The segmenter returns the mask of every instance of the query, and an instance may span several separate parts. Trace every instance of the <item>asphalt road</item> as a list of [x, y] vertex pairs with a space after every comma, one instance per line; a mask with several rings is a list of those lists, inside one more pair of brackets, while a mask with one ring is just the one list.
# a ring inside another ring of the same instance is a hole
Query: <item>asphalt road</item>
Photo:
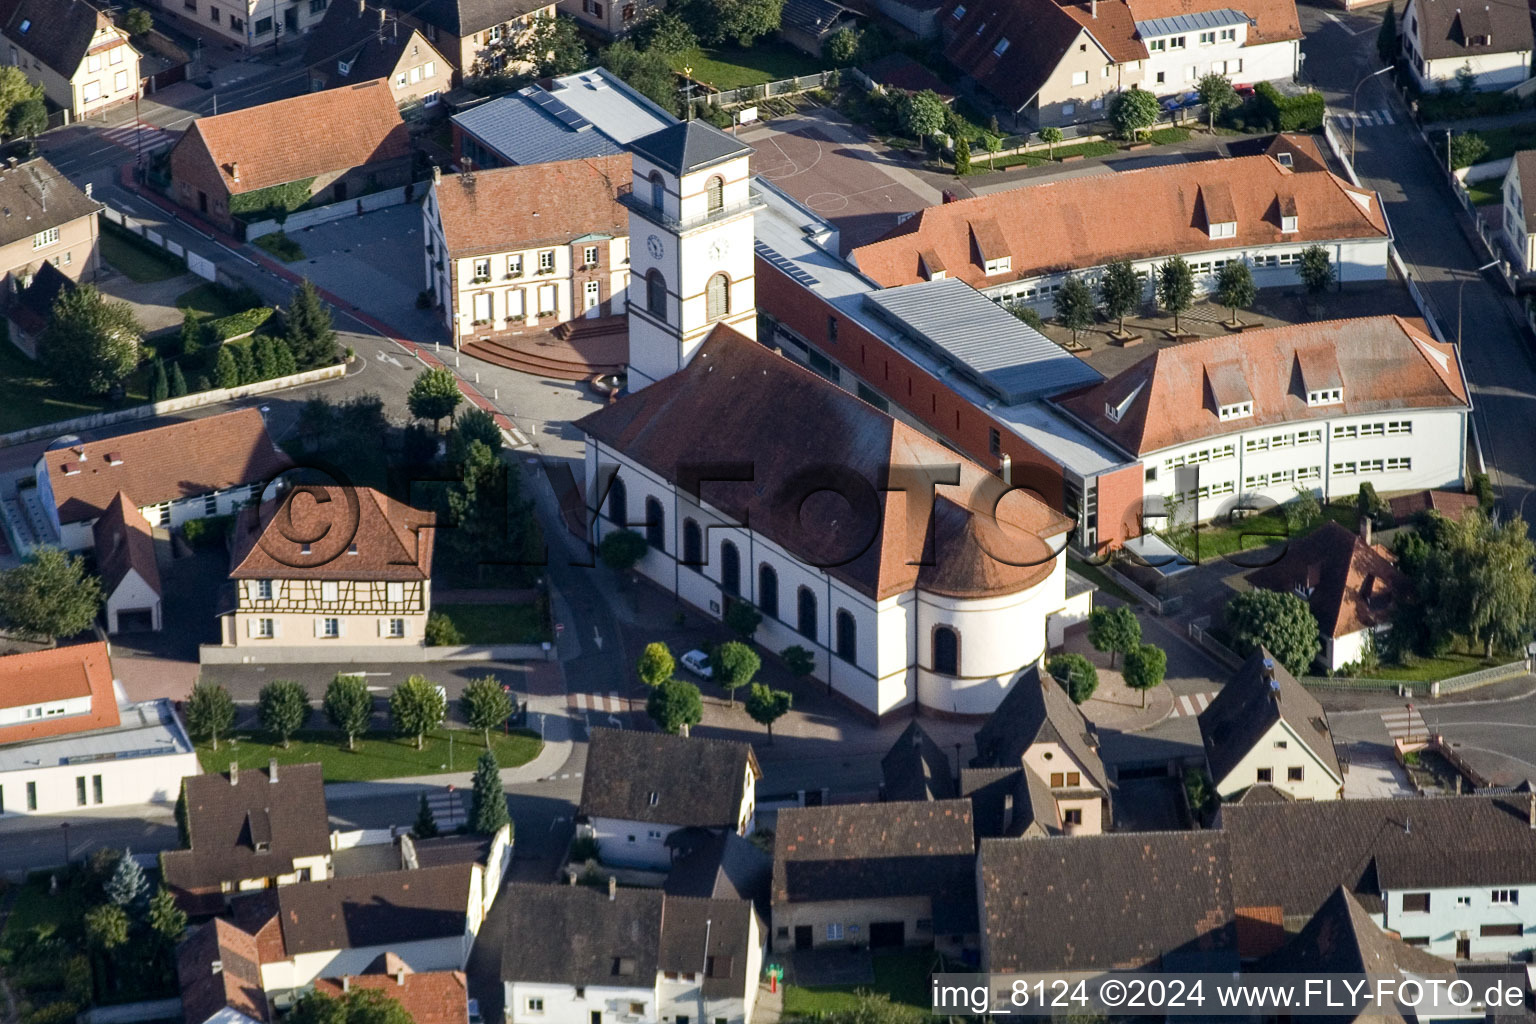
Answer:
[[[1463, 330], [1462, 360], [1472, 388], [1476, 429], [1493, 481], [1507, 510], [1515, 514], [1536, 484], [1536, 444], [1532, 444], [1529, 426], [1536, 414], [1536, 367], [1528, 334], [1511, 310], [1511, 301], [1503, 288], [1475, 272], [1484, 261], [1465, 237], [1458, 207], [1432, 154], [1416, 130], [1385, 76], [1361, 80], [1380, 67], [1375, 50], [1375, 35], [1382, 16], [1379, 9], [1353, 14], [1310, 4], [1299, 6], [1304, 31], [1305, 79], [1324, 92], [1333, 111], [1349, 111], [1358, 84], [1358, 110], [1392, 109], [1394, 123], [1358, 128], [1356, 168], [1363, 184], [1380, 192], [1398, 250], [1433, 305], [1443, 331], [1454, 337], [1460, 298]], [[1536, 502], [1528, 512], [1536, 517]]]

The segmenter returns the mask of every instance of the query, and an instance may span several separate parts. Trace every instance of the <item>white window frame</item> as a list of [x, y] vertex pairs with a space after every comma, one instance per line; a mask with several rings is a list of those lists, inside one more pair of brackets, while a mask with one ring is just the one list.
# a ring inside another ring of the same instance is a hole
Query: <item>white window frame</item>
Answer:
[[35, 234], [33, 240], [33, 250], [43, 248], [58, 242], [60, 237], [60, 229], [57, 227], [51, 227]]
[[826, 935], [827, 941], [841, 941], [844, 936], [844, 926], [840, 923], [828, 923], [826, 926]]
[[339, 599], [339, 583], [335, 581], [322, 581], [321, 586], [321, 599], [324, 604], [336, 603]]
[[255, 634], [257, 638], [270, 639], [275, 638], [276, 634], [274, 618], [268, 617], [261, 617], [256, 620], [257, 625]]
[[274, 585], [272, 580], [258, 580], [256, 583], [256, 599], [260, 601], [272, 601], [274, 598]]
[[393, 604], [398, 604], [404, 602], [404, 586], [403, 582], [386, 582], [386, 602]]

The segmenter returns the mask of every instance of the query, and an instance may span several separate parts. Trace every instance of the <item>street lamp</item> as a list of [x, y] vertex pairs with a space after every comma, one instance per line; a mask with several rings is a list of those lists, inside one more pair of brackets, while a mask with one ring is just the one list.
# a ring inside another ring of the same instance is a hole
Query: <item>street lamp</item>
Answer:
[[1358, 95], [1360, 87], [1367, 81], [1392, 70], [1390, 65], [1361, 78], [1355, 87], [1352, 96], [1352, 110], [1350, 160], [1351, 165], [1355, 163], [1356, 151], [1356, 129], [1358, 121]]
[[64, 822], [61, 826], [63, 831], [66, 868], [71, 862], [71, 848], [69, 834], [70, 822]]
[[[1459, 348], [1462, 341], [1463, 288], [1470, 278], [1462, 278], [1458, 285], [1458, 308], [1456, 342]], [[1500, 260], [1495, 260], [1476, 268], [1475, 273], [1480, 273], [1499, 265]]]

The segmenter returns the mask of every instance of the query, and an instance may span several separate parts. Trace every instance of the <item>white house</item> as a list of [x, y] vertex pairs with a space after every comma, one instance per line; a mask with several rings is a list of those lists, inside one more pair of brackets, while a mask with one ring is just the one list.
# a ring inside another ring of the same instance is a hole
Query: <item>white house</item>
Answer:
[[1501, 227], [1508, 251], [1514, 258], [1515, 265], [1521, 272], [1530, 273], [1536, 270], [1536, 150], [1523, 150], [1515, 154], [1505, 175], [1502, 188], [1502, 212]]
[[612, 877], [605, 891], [583, 885], [563, 886], [515, 884], [508, 888], [509, 935], [538, 937], [535, 941], [509, 941], [501, 947], [506, 1024], [659, 1024], [664, 1021], [748, 1024], [760, 986], [765, 938], [762, 922], [750, 901], [670, 896], [657, 889], [618, 888]]
[[1491, 1], [1464, 3], [1459, 0], [1409, 0], [1400, 20], [1402, 50], [1421, 89], [1430, 91], [1459, 88], [1462, 77], [1470, 75], [1475, 88], [1481, 90], [1503, 90], [1520, 84], [1530, 78], [1534, 38], [1528, 10], [1515, 4]]
[[1207, 521], [1238, 506], [1271, 507], [1291, 499], [1299, 486], [1327, 498], [1353, 494], [1367, 481], [1380, 493], [1442, 488], [1461, 489], [1466, 475], [1466, 432], [1471, 403], [1455, 346], [1435, 342], [1421, 321], [1389, 316], [1293, 325], [1165, 347], [1110, 380], [1059, 400], [1056, 405], [1090, 430], [1142, 461], [1149, 514], [1160, 498], [1165, 514], [1183, 521]]
[[1233, 799], [1255, 785], [1268, 785], [1296, 800], [1334, 800], [1342, 797], [1343, 774], [1325, 714], [1318, 701], [1262, 648], [1244, 662], [1199, 717], [1208, 771], [1216, 790], [1223, 799]]
[[[925, 208], [879, 240], [855, 248], [849, 256], [861, 271], [885, 288], [944, 278], [960, 278], [996, 301], [1025, 303], [1046, 311], [1068, 273], [1095, 285], [1107, 264], [1130, 259], [1152, 297], [1155, 267], [1170, 255], [1181, 255], [1193, 266], [1198, 292], [1213, 290], [1220, 270], [1232, 261], [1247, 261], [1259, 288], [1295, 286], [1302, 251], [1316, 244], [1326, 248], [1340, 283], [1386, 280], [1390, 236], [1378, 196], [1328, 172], [1312, 141], [1282, 135], [1267, 154], [1087, 175]], [[1134, 217], [1102, 216], [1105, 210], [1136, 210]]]
[[1245, 958], [1265, 954], [1285, 940], [1280, 924], [1295, 931], [1342, 885], [1365, 905], [1378, 925], [1437, 956], [1459, 960], [1506, 960], [1536, 943], [1536, 793], [1518, 792], [1405, 800], [1394, 799], [1258, 802], [1222, 805], [1220, 818], [1231, 860], [1232, 899], [1240, 918], [1251, 917], [1252, 928], [1239, 928]]
[[125, 493], [119, 492], [93, 526], [93, 548], [106, 599], [104, 609], [108, 633], [116, 633], [136, 629], [160, 630], [162, 623], [162, 593], [152, 530], [147, 521]]
[[106, 643], [86, 643], [0, 657], [0, 816], [47, 814], [99, 807], [174, 803], [184, 777], [200, 772], [194, 747], [169, 700], [128, 704], [114, 680]]
[[585, 831], [598, 841], [600, 859], [604, 864], [664, 870], [671, 866], [674, 851], [667, 841], [678, 829], [700, 829], [746, 835], [752, 831], [755, 817], [756, 785], [762, 774], [751, 746], [742, 742], [598, 728], [592, 731], [578, 814], [585, 822]]
[[719, 616], [731, 600], [750, 601], [764, 617], [757, 640], [773, 649], [802, 645], [815, 657], [814, 675], [851, 703], [877, 716], [914, 703], [947, 713], [977, 716], [992, 711], [1019, 671], [1038, 660], [1061, 628], [1048, 620], [1085, 615], [1092, 593], [1066, 597], [1064, 546], [1072, 522], [1031, 497], [1009, 490], [998, 477], [752, 340], [754, 330], [752, 197], [746, 184], [749, 149], [703, 122], [692, 120], [633, 143], [636, 186], [625, 198], [636, 246], [629, 307], [630, 385], [636, 392], [577, 423], [586, 436], [585, 489], [598, 541], [619, 528], [642, 530], [651, 547], [637, 569], [691, 604]]
[[266, 484], [293, 464], [272, 440], [259, 410], [248, 408], [91, 442], [70, 436], [54, 441], [36, 463], [36, 494], [23, 490], [22, 501], [37, 500], [52, 536], [43, 539], [75, 552], [92, 547], [94, 522], [120, 492], [125, 493], [152, 527], [176, 528], [193, 519], [233, 514], [250, 502], [259, 499]]

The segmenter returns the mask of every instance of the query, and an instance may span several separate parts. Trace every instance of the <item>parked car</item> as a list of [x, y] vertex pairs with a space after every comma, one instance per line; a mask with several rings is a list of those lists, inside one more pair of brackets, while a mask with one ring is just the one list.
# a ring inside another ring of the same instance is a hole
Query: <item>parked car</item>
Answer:
[[483, 1019], [477, 999], [471, 998], [467, 1000], [468, 1020], [469, 1024], [483, 1024]]
[[712, 679], [712, 668], [709, 663], [708, 655], [703, 650], [693, 649], [682, 655], [680, 660], [683, 666], [695, 675], [706, 680]]
[[1245, 99], [1253, 97], [1256, 93], [1255, 87], [1252, 84], [1244, 83], [1234, 85], [1234, 91], [1241, 97]]

